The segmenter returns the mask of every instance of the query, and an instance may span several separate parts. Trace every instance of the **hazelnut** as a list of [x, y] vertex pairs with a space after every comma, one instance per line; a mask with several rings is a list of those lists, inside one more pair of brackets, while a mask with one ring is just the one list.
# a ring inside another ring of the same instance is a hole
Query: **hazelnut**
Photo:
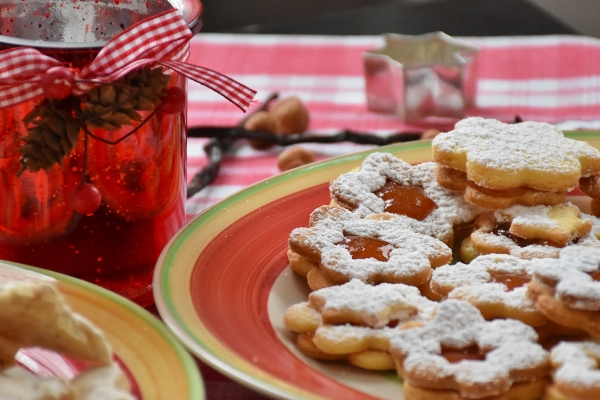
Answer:
[[307, 109], [298, 97], [292, 96], [283, 99], [277, 102], [270, 111], [276, 122], [276, 133], [284, 135], [288, 135], [297, 133], [301, 133], [307, 130], [310, 120], [309, 113]]
[[[269, 112], [265, 111], [258, 111], [250, 116], [245, 122], [243, 126], [247, 131], [262, 131], [266, 132], [275, 133], [276, 129], [276, 123], [275, 119]], [[248, 142], [254, 149], [261, 150], [268, 149], [274, 144], [265, 140], [253, 139], [249, 139]]]
[[284, 171], [308, 164], [315, 161], [315, 157], [313, 153], [305, 148], [297, 146], [285, 149], [279, 154], [278, 159], [278, 167], [280, 171]]
[[441, 131], [436, 129], [429, 129], [424, 132], [421, 137], [422, 140], [431, 139], [435, 138], [435, 137], [441, 133]]

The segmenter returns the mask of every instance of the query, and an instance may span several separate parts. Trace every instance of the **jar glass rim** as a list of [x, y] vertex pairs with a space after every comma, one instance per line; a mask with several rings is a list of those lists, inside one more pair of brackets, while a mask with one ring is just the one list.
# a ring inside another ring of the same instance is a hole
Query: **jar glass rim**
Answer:
[[[5, 35], [0, 32], [0, 46], [19, 47], [31, 47], [41, 49], [74, 50], [79, 50], [100, 49], [106, 44], [108, 40], [85, 41], [73, 41], [73, 42], [27, 39]], [[200, 0], [166, 0], [171, 7], [180, 10], [184, 19], [192, 33], [198, 33], [202, 25], [202, 5]]]

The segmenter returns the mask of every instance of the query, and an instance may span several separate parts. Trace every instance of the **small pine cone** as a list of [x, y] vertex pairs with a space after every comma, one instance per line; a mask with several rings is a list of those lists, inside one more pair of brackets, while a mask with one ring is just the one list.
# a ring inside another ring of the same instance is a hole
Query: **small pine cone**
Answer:
[[135, 108], [142, 111], [150, 111], [154, 109], [156, 105], [160, 104], [162, 97], [166, 96], [167, 92], [167, 88], [170, 78], [170, 76], [163, 73], [163, 69], [161, 67], [152, 69], [148, 66], [132, 72], [125, 77], [125, 81], [130, 85], [140, 90], [135, 98], [137, 102]]
[[94, 87], [89, 91], [87, 100], [84, 104], [84, 119], [91, 128], [102, 128], [108, 130], [118, 130], [124, 125], [133, 125], [133, 121], [141, 121], [141, 117], [134, 109], [135, 102], [134, 97], [136, 89], [124, 85], [112, 84], [105, 84]]
[[69, 154], [78, 141], [80, 126], [77, 117], [68, 109], [64, 108], [67, 102], [43, 102], [25, 117], [24, 121], [27, 125], [27, 135], [21, 138], [25, 144], [19, 148], [21, 168], [18, 172], [18, 176], [26, 169], [35, 172], [41, 169], [48, 170], [56, 163], [61, 163], [65, 155]]
[[116, 82], [97, 86], [90, 90], [84, 106], [84, 119], [91, 128], [102, 128], [108, 130], [118, 130], [124, 125], [132, 125], [136, 122], [141, 122], [142, 118], [138, 111], [152, 111], [160, 102], [162, 97], [166, 96], [166, 88], [170, 77], [163, 74], [161, 68], [150, 69], [148, 66], [130, 73], [122, 79]]

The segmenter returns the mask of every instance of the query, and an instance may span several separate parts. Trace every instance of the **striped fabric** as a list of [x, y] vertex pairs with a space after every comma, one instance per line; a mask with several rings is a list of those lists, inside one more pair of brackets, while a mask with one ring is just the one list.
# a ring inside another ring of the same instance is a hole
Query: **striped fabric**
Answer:
[[[393, 132], [422, 131], [428, 128], [451, 129], [455, 120], [439, 120], [422, 124], [405, 124], [395, 116], [370, 112], [366, 110], [361, 52], [383, 45], [383, 37], [367, 36], [348, 37], [211, 34], [199, 34], [192, 39], [189, 63], [214, 69], [258, 91], [256, 99], [265, 99], [271, 92], [279, 92], [281, 97], [296, 95], [304, 101], [311, 114], [310, 132], [325, 134], [347, 129], [383, 135]], [[600, 129], [600, 40], [581, 36], [534, 36], [520, 37], [457, 38], [481, 49], [476, 108], [467, 113], [511, 122], [518, 115], [524, 120], [547, 121], [565, 129]], [[255, 151], [241, 139], [234, 146], [223, 162], [219, 175], [212, 185], [188, 199], [186, 209], [190, 217], [223, 198], [258, 181], [278, 173], [276, 161], [280, 146], [263, 151]], [[188, 126], [234, 126], [245, 116], [237, 108], [218, 95], [190, 80], [189, 91]], [[368, 146], [346, 143], [333, 145], [303, 145], [316, 153], [318, 160], [364, 149]], [[188, 179], [206, 164], [203, 148], [204, 139], [190, 139], [188, 145]]]
[[[450, 129], [456, 121], [439, 121], [418, 125], [407, 125], [394, 116], [373, 113], [366, 110], [361, 53], [384, 44], [382, 37], [342, 37], [200, 34], [192, 38], [189, 62], [219, 71], [258, 91], [256, 99], [265, 99], [271, 92], [279, 92], [281, 96], [297, 95], [304, 101], [311, 114], [310, 132], [326, 134], [339, 131], [345, 128], [382, 135], [394, 132], [419, 131], [432, 127]], [[458, 38], [481, 48], [477, 99], [477, 107], [468, 113], [512, 122], [517, 114], [523, 119], [555, 123], [564, 129], [600, 129], [600, 39], [573, 36], [547, 36], [537, 37]], [[258, 181], [278, 173], [276, 161], [281, 148], [275, 147], [265, 151], [254, 151], [245, 141], [239, 140], [222, 163], [221, 170], [215, 182], [188, 200], [187, 213], [191, 217], [217, 201]], [[217, 94], [190, 80], [188, 119], [189, 126], [232, 126], [237, 124], [245, 115]], [[208, 397], [215, 400], [236, 399], [261, 399], [265, 398], [241, 386], [200, 363]], [[189, 139], [188, 144], [188, 179], [206, 163], [203, 148], [206, 139]], [[365, 149], [370, 146], [343, 143], [334, 145], [306, 145], [321, 159]]]

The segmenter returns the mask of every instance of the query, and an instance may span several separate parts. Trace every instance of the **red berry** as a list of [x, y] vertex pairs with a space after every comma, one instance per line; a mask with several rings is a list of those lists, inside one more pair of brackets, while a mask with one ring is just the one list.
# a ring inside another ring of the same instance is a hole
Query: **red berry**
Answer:
[[98, 188], [94, 185], [90, 183], [83, 183], [74, 189], [71, 195], [72, 206], [74, 211], [80, 214], [87, 215], [91, 214], [100, 206], [101, 200], [101, 194]]
[[68, 68], [61, 66], [52, 67], [43, 74], [40, 81], [40, 85], [47, 98], [54, 99], [62, 99], [70, 95], [75, 84], [75, 78], [73, 72]]
[[172, 87], [167, 90], [167, 95], [161, 98], [160, 110], [167, 114], [174, 114], [183, 111], [186, 105], [186, 94], [184, 90], [178, 87]]

